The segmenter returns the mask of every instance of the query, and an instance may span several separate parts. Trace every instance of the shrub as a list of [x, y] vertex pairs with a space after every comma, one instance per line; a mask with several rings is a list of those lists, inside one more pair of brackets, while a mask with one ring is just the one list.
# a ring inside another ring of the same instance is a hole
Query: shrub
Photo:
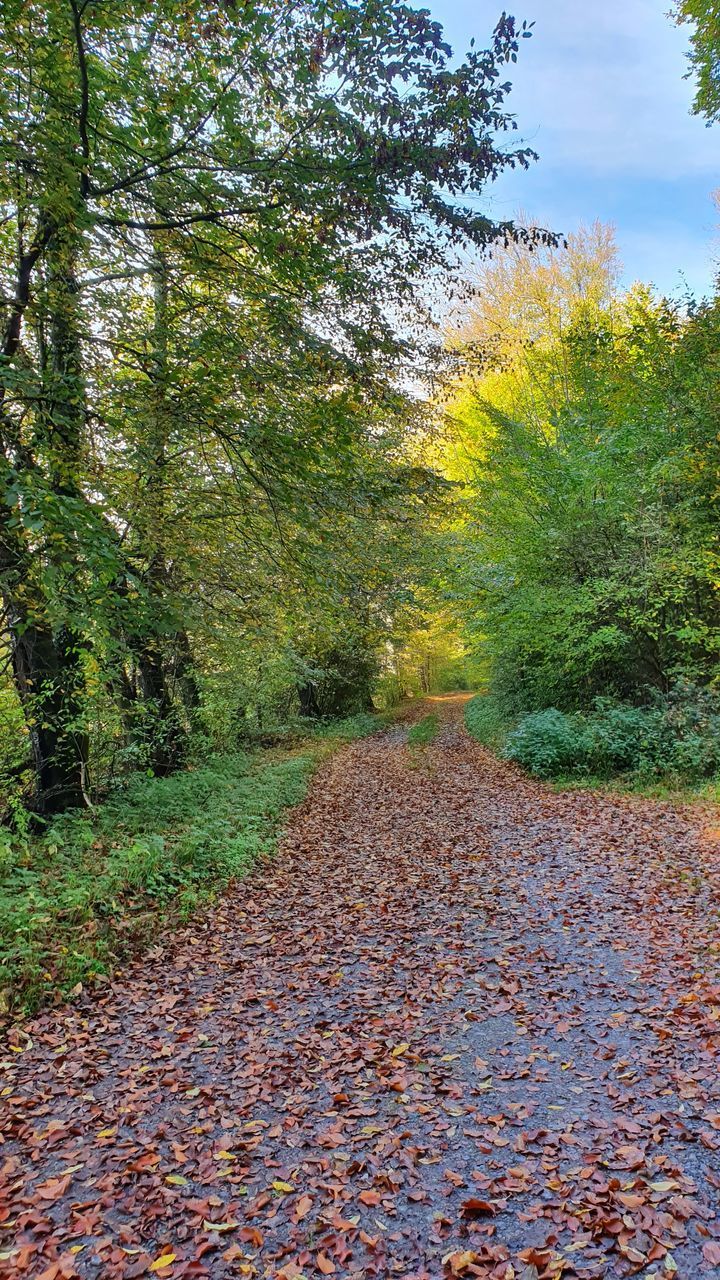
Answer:
[[588, 761], [592, 770], [600, 776], [611, 776], [618, 773], [636, 772], [644, 774], [671, 769], [672, 745], [665, 715], [661, 709], [612, 704], [600, 701], [596, 703], [594, 712], [586, 718], [586, 738]]
[[[387, 724], [387, 717], [381, 714], [370, 712], [359, 712], [351, 716], [341, 719], [317, 722], [311, 729], [312, 736], [343, 742], [348, 742], [360, 739], [376, 732]], [[308, 735], [308, 724], [305, 720], [303, 728]]]
[[[553, 708], [533, 713], [521, 720], [496, 746], [506, 758], [516, 762], [538, 777], [555, 778], [565, 775], [611, 777], [621, 775], [642, 779], [674, 778], [680, 781], [697, 781], [711, 776], [720, 769], [720, 700], [715, 692], [680, 684], [667, 696], [656, 695], [652, 705], [636, 706], [598, 698], [589, 714], [566, 714]], [[488, 699], [488, 724], [498, 726], [497, 713]], [[467, 718], [482, 717], [482, 711], [475, 712], [473, 702]], [[481, 725], [487, 736], [493, 730]]]
[[525, 717], [508, 735], [503, 752], [505, 758], [519, 764], [537, 777], [549, 778], [568, 773], [585, 771], [588, 763], [588, 738], [581, 717], [566, 715], [553, 707]]

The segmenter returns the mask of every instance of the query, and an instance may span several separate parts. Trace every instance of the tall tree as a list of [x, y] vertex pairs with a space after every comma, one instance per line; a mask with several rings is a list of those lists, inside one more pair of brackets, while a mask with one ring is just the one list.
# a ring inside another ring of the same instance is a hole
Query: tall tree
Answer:
[[465, 454], [466, 516], [455, 588], [465, 598], [464, 619], [476, 646], [490, 655], [496, 686], [517, 709], [554, 705], [573, 707], [603, 693], [641, 698], [649, 687], [666, 691], [680, 675], [705, 682], [715, 669], [720, 617], [714, 567], [718, 536], [713, 527], [716, 498], [708, 483], [715, 453], [709, 405], [717, 390], [717, 364], [711, 348], [717, 321], [713, 307], [685, 315], [640, 287], [623, 296], [617, 288], [617, 270], [602, 227], [572, 239], [569, 255], [512, 256], [511, 262], [489, 268], [487, 299], [482, 293], [466, 331], [480, 336], [479, 368], [465, 376], [454, 405]]
[[[487, 51], [473, 50], [458, 67], [430, 15], [390, 0], [359, 7], [347, 0], [232, 4], [74, 0], [4, 0], [2, 45], [5, 74], [0, 92], [2, 272], [6, 309], [1, 360], [3, 457], [2, 588], [17, 680], [32, 731], [40, 808], [64, 808], [83, 793], [87, 749], [83, 715], [83, 681], [89, 655], [128, 644], [147, 701], [163, 723], [155, 764], [171, 767], [180, 728], [170, 678], [186, 641], [203, 575], [189, 534], [191, 494], [209, 518], [227, 527], [227, 501], [254, 547], [270, 526], [303, 529], [353, 481], [355, 445], [377, 427], [373, 404], [390, 401], [404, 362], [428, 359], [428, 348], [398, 334], [391, 318], [415, 304], [418, 279], [450, 262], [453, 245], [514, 234], [460, 204], [459, 197], [481, 191], [505, 166], [528, 165], [532, 152], [503, 141], [515, 124], [505, 107], [504, 69], [525, 32], [503, 15]], [[331, 386], [331, 431], [312, 402], [321, 385]]]

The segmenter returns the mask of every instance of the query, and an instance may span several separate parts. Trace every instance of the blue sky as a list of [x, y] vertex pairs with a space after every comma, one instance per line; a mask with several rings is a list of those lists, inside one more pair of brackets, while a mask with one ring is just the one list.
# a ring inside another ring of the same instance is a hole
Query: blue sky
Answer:
[[[519, 135], [541, 155], [530, 171], [506, 175], [489, 190], [485, 207], [496, 218], [512, 217], [520, 208], [538, 222], [564, 232], [598, 218], [615, 226], [627, 282], [638, 279], [654, 283], [662, 292], [678, 293], [685, 283], [695, 294], [709, 293], [720, 265], [720, 213], [711, 195], [720, 185], [720, 124], [711, 129], [690, 113], [693, 85], [685, 79], [687, 34], [666, 16], [672, 0], [526, 0], [514, 5], [505, 0], [505, 7], [518, 18], [536, 22], [532, 40], [523, 41], [518, 63], [507, 72], [514, 85], [508, 104], [518, 119]], [[423, 0], [441, 23], [456, 54], [463, 53], [473, 35], [484, 48], [504, 0]]]

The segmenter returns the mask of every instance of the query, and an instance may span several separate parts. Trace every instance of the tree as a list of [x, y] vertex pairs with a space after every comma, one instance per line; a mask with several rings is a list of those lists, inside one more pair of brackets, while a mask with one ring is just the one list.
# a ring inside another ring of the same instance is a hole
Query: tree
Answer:
[[717, 546], [713, 484], [716, 448], [711, 405], [718, 386], [713, 344], [717, 320], [714, 306], [683, 313], [641, 286], [621, 296], [606, 235], [600, 227], [572, 239], [568, 256], [512, 257], [511, 262], [489, 267], [487, 296], [483, 292], [466, 330], [481, 337], [478, 372], [464, 376], [455, 406], [465, 447], [466, 515], [456, 581], [468, 630], [477, 648], [490, 654], [493, 684], [514, 710], [582, 706], [600, 694], [642, 699], [651, 688], [666, 692], [680, 676], [705, 683], [713, 676], [720, 639], [720, 615], [714, 566]]
[[39, 808], [50, 812], [78, 802], [86, 791], [88, 668], [103, 670], [103, 687], [139, 699], [159, 723], [150, 763], [168, 769], [180, 758], [183, 715], [175, 691], [192, 686], [192, 630], [209, 606], [200, 546], [219, 571], [223, 593], [253, 594], [206, 535], [209, 526], [255, 560], [291, 543], [294, 560], [324, 510], [338, 511], [359, 475], [356, 464], [383, 413], [415, 413], [398, 387], [405, 363], [429, 363], [432, 343], [397, 333], [391, 317], [417, 307], [418, 280], [450, 262], [454, 244], [482, 244], [516, 233], [462, 206], [457, 197], [478, 192], [505, 167], [529, 164], [531, 151], [502, 142], [515, 123], [505, 108], [503, 69], [527, 32], [503, 15], [487, 51], [474, 50], [455, 68], [440, 28], [426, 13], [386, 0], [362, 8], [350, 3], [190, 4], [4, 0], [2, 45], [5, 74], [0, 91], [3, 341], [0, 355], [3, 465], [0, 576], [16, 683], [31, 732]]
[[692, 70], [687, 74], [695, 76], [696, 88], [694, 107], [695, 114], [704, 115], [710, 124], [720, 119], [720, 6], [716, 0], [677, 0], [674, 12], [677, 24], [689, 24], [694, 28], [690, 38], [691, 48], [689, 59]]

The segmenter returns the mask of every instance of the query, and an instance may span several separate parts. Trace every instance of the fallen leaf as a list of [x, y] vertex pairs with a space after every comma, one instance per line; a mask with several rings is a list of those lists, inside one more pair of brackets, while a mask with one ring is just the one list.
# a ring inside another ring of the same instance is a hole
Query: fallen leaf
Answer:
[[296, 1202], [294, 1208], [294, 1218], [299, 1221], [306, 1217], [312, 1208], [313, 1201], [309, 1195], [302, 1195]]
[[176, 1259], [176, 1253], [168, 1252], [161, 1255], [151, 1263], [148, 1269], [152, 1272], [157, 1272], [173, 1263]]

